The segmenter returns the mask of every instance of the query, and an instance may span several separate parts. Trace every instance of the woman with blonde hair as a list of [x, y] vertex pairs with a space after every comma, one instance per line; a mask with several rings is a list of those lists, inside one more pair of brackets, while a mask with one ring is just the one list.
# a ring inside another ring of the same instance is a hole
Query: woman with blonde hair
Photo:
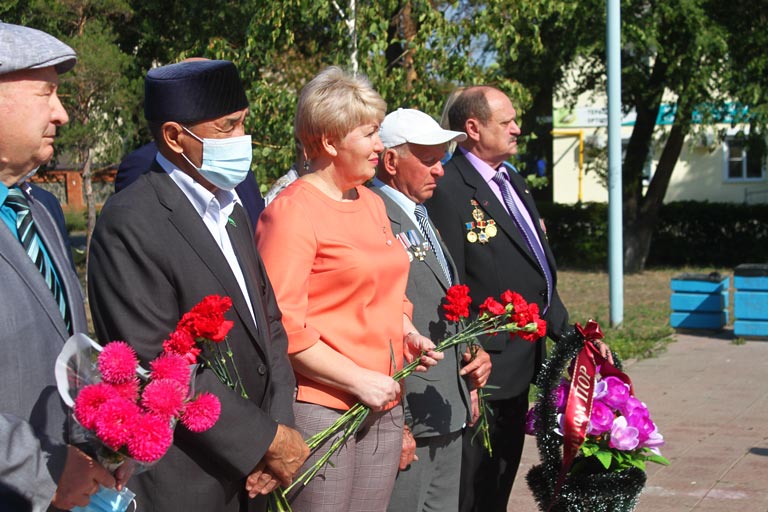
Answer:
[[[386, 104], [365, 78], [350, 75], [336, 66], [323, 70], [301, 90], [297, 107], [294, 130], [306, 152], [311, 171], [286, 188], [263, 212], [256, 231], [257, 245], [272, 281], [289, 340], [288, 352], [298, 382], [295, 409], [297, 427], [306, 437], [325, 429], [359, 400], [373, 409], [358, 433], [347, 441], [331, 461], [309, 484], [290, 497], [293, 510], [333, 511], [386, 510], [401, 454], [403, 424], [400, 385], [390, 376], [417, 353], [435, 345], [417, 332], [410, 320], [412, 306], [405, 296], [409, 263], [407, 255], [394, 236], [381, 199], [363, 186], [374, 174], [383, 145], [379, 137], [379, 125], [385, 114]], [[443, 356], [430, 351], [422, 357], [423, 366], [430, 366]], [[306, 469], [327, 449], [325, 445], [304, 464]]]

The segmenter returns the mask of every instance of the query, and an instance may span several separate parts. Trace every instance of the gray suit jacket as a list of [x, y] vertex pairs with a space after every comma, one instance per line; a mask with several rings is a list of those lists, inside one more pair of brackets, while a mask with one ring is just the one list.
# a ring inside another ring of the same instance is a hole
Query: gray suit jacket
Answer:
[[[0, 459], [0, 510], [16, 492], [30, 502], [33, 510], [45, 510], [53, 496], [66, 459], [67, 425], [67, 411], [57, 391], [54, 375], [54, 364], [62, 346], [69, 336], [51, 291], [19, 242], [4, 223], [0, 223], [0, 329], [0, 337], [3, 343], [3, 356], [0, 361], [0, 443], [3, 455]], [[75, 332], [88, 332], [82, 294], [79, 281], [71, 266], [64, 239], [49, 212], [37, 200], [29, 199], [31, 212], [39, 233], [53, 262], [66, 294]]]
[[253, 470], [273, 440], [278, 423], [293, 425], [292, 405], [295, 381], [287, 356], [287, 340], [273, 291], [255, 247], [252, 228], [243, 208], [236, 207], [228, 232], [246, 281], [256, 321], [252, 317], [244, 296], [223, 254], [191, 203], [169, 176], [155, 163], [153, 170], [107, 201], [98, 220], [90, 250], [89, 283], [90, 303], [95, 328], [102, 343], [117, 339], [129, 342], [144, 362], [157, 356], [163, 349], [162, 344], [182, 316], [205, 296], [214, 294], [230, 296], [234, 305], [225, 317], [235, 322], [228, 339], [249, 400], [220, 383], [211, 370], [206, 369], [196, 374], [195, 391], [210, 391], [220, 399], [222, 407], [219, 421], [209, 430], [198, 435], [177, 424], [173, 445], [165, 456], [148, 471], [133, 478], [127, 485], [137, 494], [142, 511], [218, 512], [243, 510], [257, 503], [246, 498], [243, 478]]
[[[461, 430], [469, 416], [469, 392], [465, 381], [458, 373], [461, 366], [461, 351], [456, 347], [446, 351], [444, 359], [426, 373], [415, 373], [405, 379], [406, 399], [404, 403], [407, 423], [416, 437], [443, 435]], [[406, 295], [414, 306], [413, 323], [420, 333], [429, 337], [436, 343], [455, 332], [455, 326], [445, 322], [441, 302], [448, 288], [457, 281], [458, 272], [446, 247], [440, 242], [454, 277], [454, 283], [448, 283], [435, 255], [428, 250], [423, 261], [413, 257], [410, 267]], [[396, 234], [410, 230], [420, 231], [400, 206], [377, 187], [372, 187], [373, 191], [383, 199], [391, 225], [392, 233]]]

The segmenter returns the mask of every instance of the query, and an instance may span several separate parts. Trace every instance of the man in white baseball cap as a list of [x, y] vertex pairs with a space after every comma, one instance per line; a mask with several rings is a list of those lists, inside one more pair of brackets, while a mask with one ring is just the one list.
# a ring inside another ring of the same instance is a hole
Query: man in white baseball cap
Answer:
[[78, 278], [70, 265], [65, 243], [48, 211], [30, 195], [25, 179], [53, 157], [53, 143], [57, 129], [69, 119], [57, 95], [58, 75], [71, 69], [77, 63], [74, 50], [49, 34], [26, 27], [0, 22], [0, 220], [0, 338], [5, 354], [0, 361], [0, 466], [0, 510], [45, 511], [51, 506], [61, 510], [86, 505], [100, 486], [113, 487], [118, 483], [108, 471], [70, 443], [67, 409], [58, 394], [54, 374], [55, 360], [65, 341], [75, 332], [88, 332], [82, 294]]
[[[385, 148], [380, 158], [373, 189], [384, 201], [393, 232], [403, 246], [411, 262], [406, 294], [414, 306], [413, 321], [418, 331], [427, 335], [436, 343], [454, 332], [441, 315], [440, 303], [449, 287], [460, 282], [458, 271], [439, 234], [429, 220], [423, 203], [430, 198], [444, 172], [441, 162], [449, 142], [466, 140], [466, 133], [443, 129], [429, 114], [413, 109], [399, 109], [385, 116], [379, 134]], [[489, 355], [481, 350], [474, 359], [456, 349], [445, 351], [445, 359], [425, 374], [406, 377], [405, 418], [406, 425], [400, 468], [389, 505], [389, 511], [458, 510], [462, 430], [471, 419], [471, 390], [484, 386], [491, 369]]]

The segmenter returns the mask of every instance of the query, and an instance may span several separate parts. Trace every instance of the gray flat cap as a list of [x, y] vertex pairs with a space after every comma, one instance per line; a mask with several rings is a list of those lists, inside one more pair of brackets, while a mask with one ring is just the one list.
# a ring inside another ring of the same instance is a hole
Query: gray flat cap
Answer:
[[0, 75], [27, 69], [38, 69], [53, 66], [59, 74], [67, 72], [75, 65], [77, 58], [74, 50], [70, 47], [54, 37], [42, 31], [22, 26], [0, 22]]

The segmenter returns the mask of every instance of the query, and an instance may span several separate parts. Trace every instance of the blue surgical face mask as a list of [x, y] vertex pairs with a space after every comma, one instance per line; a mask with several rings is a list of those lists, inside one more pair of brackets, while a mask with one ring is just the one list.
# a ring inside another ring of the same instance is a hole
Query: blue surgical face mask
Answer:
[[125, 487], [120, 491], [100, 486], [99, 491], [91, 496], [89, 504], [84, 507], [75, 507], [70, 510], [73, 512], [126, 512], [128, 508], [134, 501], [135, 494]]
[[252, 157], [251, 139], [250, 135], [220, 139], [200, 138], [182, 125], [183, 130], [203, 144], [202, 162], [200, 167], [195, 166], [184, 153], [180, 155], [199, 172], [203, 178], [219, 189], [231, 191], [238, 185], [245, 180], [250, 169]]

